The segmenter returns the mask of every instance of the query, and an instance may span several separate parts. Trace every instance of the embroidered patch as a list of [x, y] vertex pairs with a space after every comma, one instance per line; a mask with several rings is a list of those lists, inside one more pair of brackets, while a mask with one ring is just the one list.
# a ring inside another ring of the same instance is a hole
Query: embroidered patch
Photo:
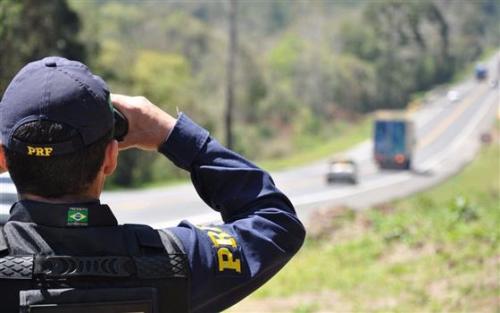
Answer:
[[87, 226], [88, 224], [88, 209], [86, 208], [70, 208], [68, 209], [67, 218], [67, 225], [70, 226]]
[[212, 243], [214, 249], [217, 266], [216, 271], [217, 274], [232, 275], [238, 275], [242, 273], [242, 261], [240, 248], [234, 236], [218, 227], [207, 227], [203, 226], [199, 229], [205, 231]]

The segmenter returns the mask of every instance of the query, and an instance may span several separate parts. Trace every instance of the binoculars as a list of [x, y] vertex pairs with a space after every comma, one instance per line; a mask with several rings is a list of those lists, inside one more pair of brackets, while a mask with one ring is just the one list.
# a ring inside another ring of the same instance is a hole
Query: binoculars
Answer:
[[113, 110], [114, 120], [114, 138], [118, 141], [123, 141], [125, 136], [127, 135], [129, 126], [128, 125], [128, 121], [126, 117], [116, 108], [114, 106]]

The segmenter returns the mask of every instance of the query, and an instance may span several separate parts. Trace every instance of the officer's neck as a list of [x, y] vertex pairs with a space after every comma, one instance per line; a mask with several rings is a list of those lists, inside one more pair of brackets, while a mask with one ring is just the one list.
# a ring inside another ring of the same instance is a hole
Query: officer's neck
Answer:
[[49, 198], [38, 195], [31, 193], [23, 193], [18, 196], [22, 200], [29, 200], [41, 202], [52, 203], [56, 204], [61, 203], [79, 203], [92, 202], [98, 200], [103, 189], [105, 179], [105, 175], [100, 171], [97, 176], [95, 180], [91, 183], [85, 191], [80, 194], [72, 194], [64, 195], [57, 197], [53, 197]]
[[94, 201], [98, 200], [100, 195], [100, 190], [95, 188], [88, 188], [90, 189], [81, 194], [73, 195], [64, 195], [57, 197], [52, 197], [50, 198], [30, 193], [24, 193], [19, 195], [20, 200], [29, 200], [42, 202], [53, 203], [82, 203]]
[[29, 194], [24, 194], [20, 195], [20, 200], [29, 200], [41, 202], [52, 203], [56, 204], [67, 203], [79, 203], [92, 202], [98, 200], [98, 197], [94, 197], [82, 195], [70, 195], [53, 198], [42, 197], [37, 195]]

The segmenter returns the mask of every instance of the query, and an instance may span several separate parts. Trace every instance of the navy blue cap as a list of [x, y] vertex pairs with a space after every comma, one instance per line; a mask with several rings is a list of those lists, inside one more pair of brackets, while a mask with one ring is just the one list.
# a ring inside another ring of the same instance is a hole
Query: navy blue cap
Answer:
[[[85, 65], [76, 61], [71, 61], [61, 57], [48, 57], [28, 64], [20, 70], [7, 88], [0, 103], [0, 140], [3, 145], [12, 150], [34, 156], [52, 156], [73, 153], [97, 141], [113, 129], [113, 112], [109, 100], [109, 91], [107, 85], [100, 77], [93, 75]], [[36, 120], [45, 120], [65, 124], [75, 129], [78, 135], [70, 141], [59, 143], [35, 143], [23, 142], [13, 137], [14, 132], [22, 125]]]

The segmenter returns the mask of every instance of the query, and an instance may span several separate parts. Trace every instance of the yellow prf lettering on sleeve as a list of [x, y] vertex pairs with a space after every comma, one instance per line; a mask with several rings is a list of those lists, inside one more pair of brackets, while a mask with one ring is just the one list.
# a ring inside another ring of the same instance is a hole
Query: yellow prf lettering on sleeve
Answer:
[[239, 259], [234, 259], [233, 255], [229, 249], [224, 247], [217, 249], [218, 264], [219, 266], [219, 271], [221, 272], [227, 269], [235, 270], [236, 272], [241, 273], [241, 263]]
[[212, 231], [208, 231], [207, 233], [213, 243], [216, 247], [225, 246], [229, 245], [233, 247], [234, 248], [238, 247], [237, 246], [236, 240], [230, 235], [222, 231], [218, 233]]
[[209, 226], [199, 226], [199, 228], [205, 231], [211, 242], [217, 258], [217, 272], [222, 275], [241, 274], [242, 272], [241, 266], [240, 252], [236, 238], [226, 231], [219, 227]]
[[214, 245], [215, 247], [226, 246], [230, 246], [234, 248], [238, 247], [237, 246], [237, 243], [234, 237], [229, 234], [225, 232], [221, 229], [217, 227], [212, 227], [204, 226], [200, 228], [206, 231], [210, 239]]

